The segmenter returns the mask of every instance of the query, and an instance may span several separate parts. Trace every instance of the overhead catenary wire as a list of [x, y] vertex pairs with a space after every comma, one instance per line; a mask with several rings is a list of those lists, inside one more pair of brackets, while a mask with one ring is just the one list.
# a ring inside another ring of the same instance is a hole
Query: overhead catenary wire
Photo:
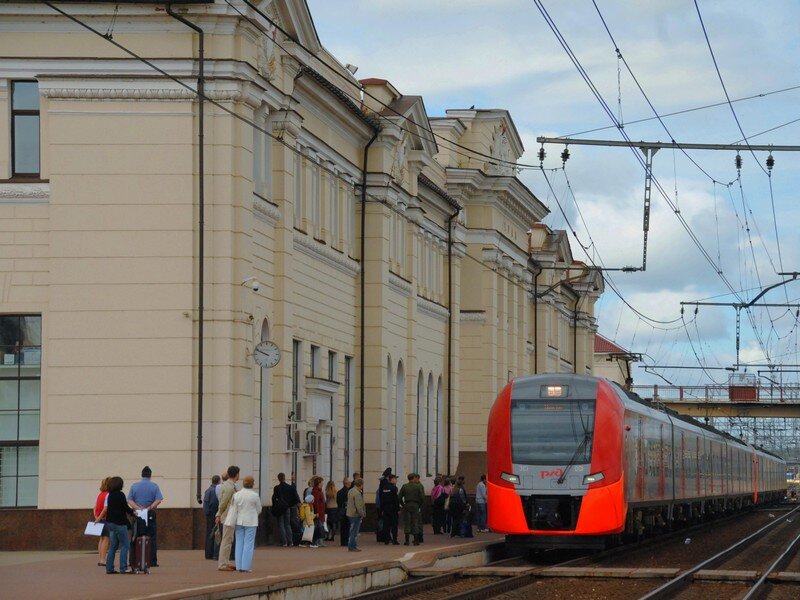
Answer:
[[[727, 101], [722, 101], [678, 110], [666, 113], [662, 113], [658, 116], [646, 117], [627, 121], [625, 125], [629, 126], [653, 121], [659, 118], [666, 118], [728, 105]], [[730, 100], [735, 103], [764, 98], [769, 96], [793, 91], [800, 90], [800, 85], [797, 85], [737, 98]], [[615, 129], [617, 125], [608, 125], [566, 134], [563, 137], [567, 138], [581, 136], [586, 134]], [[764, 131], [749, 136], [751, 139], [760, 135], [773, 131], [800, 121], [799, 118]], [[742, 143], [741, 139], [734, 143]]]
[[[637, 161], [647, 172], [647, 166], [644, 160], [635, 149], [635, 145], [616, 118], [609, 106], [597, 88], [544, 6], [541, 0], [533, 0], [548, 26], [595, 97], [608, 117], [615, 125], [618, 131], [627, 143]], [[651, 181], [678, 219], [682, 226], [702, 255], [729, 290], [736, 292], [724, 273], [719, 273], [713, 259], [684, 217], [680, 213], [654, 174]], [[763, 342], [754, 327], [754, 332], [765, 354], [767, 350], [763, 348]], [[749, 308], [746, 309], [752, 321]]]
[[771, 179], [771, 166], [768, 170], [760, 163], [751, 146], [748, 137], [745, 133], [732, 102], [716, 58], [701, 11], [697, 0], [694, 0], [694, 4], [701, 27], [705, 41], [712, 59], [713, 65], [732, 115], [744, 142], [756, 163], [768, 178], [772, 213], [775, 226], [776, 243], [782, 271], [782, 256], [776, 218], [775, 209], [774, 196]]

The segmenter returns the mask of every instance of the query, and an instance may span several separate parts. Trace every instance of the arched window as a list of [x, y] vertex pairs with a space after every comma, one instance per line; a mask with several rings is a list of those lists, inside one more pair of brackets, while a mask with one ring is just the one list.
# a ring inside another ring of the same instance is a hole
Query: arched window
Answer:
[[385, 426], [386, 444], [386, 462], [390, 461], [394, 453], [395, 440], [392, 434], [395, 427], [394, 424], [397, 417], [395, 406], [393, 390], [394, 379], [393, 372], [393, 365], [391, 356], [387, 356], [387, 368], [386, 400], [385, 404], [386, 410], [386, 422]]
[[415, 473], [421, 471], [421, 461], [424, 445], [424, 437], [423, 428], [425, 421], [423, 413], [423, 407], [425, 390], [424, 375], [421, 369], [418, 374], [417, 397], [415, 416], [416, 420], [415, 429], [415, 448], [413, 465]]
[[435, 446], [437, 442], [435, 438], [435, 421], [436, 417], [433, 381], [432, 372], [428, 376], [426, 397], [427, 415], [425, 454], [426, 458], [426, 475], [430, 475], [433, 473], [432, 464], [434, 457]]
[[436, 429], [435, 460], [434, 468], [436, 473], [440, 472], [440, 456], [444, 450], [446, 452], [446, 443], [443, 437], [444, 433], [443, 420], [443, 404], [442, 381], [441, 375], [438, 379], [436, 390]]
[[405, 412], [405, 379], [403, 362], [399, 360], [397, 368], [397, 379], [395, 389], [396, 393], [395, 412], [395, 426], [394, 437], [395, 441], [394, 456], [394, 467], [396, 473], [406, 473], [404, 457]]

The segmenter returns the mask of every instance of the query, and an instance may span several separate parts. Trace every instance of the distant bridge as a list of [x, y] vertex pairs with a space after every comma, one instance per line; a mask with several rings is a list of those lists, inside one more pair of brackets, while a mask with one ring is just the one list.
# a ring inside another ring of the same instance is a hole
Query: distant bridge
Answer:
[[662, 404], [682, 414], [698, 418], [733, 417], [747, 417], [800, 418], [800, 385], [738, 386], [716, 385], [702, 386], [670, 386], [652, 385], [650, 386], [633, 386], [632, 391], [640, 396]]

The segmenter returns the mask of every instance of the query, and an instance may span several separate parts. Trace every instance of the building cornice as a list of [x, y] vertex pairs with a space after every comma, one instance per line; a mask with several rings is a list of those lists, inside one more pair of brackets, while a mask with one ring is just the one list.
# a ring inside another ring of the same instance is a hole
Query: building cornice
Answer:
[[460, 313], [460, 322], [467, 322], [486, 323], [486, 315], [485, 311], [465, 311], [461, 310]]
[[255, 216], [259, 218], [273, 226], [277, 225], [281, 218], [281, 212], [277, 206], [265, 199], [253, 194], [252, 208]]
[[448, 319], [450, 312], [447, 308], [417, 295], [417, 311], [433, 317], [439, 320], [445, 321]]
[[0, 204], [15, 204], [19, 203], [30, 204], [41, 204], [49, 202], [50, 194], [50, 187], [49, 183], [0, 183]]
[[358, 262], [332, 249], [328, 246], [317, 241], [302, 232], [295, 231], [293, 239], [293, 248], [332, 267], [345, 274], [354, 277], [360, 272], [360, 266]]
[[394, 273], [390, 272], [389, 275], [389, 287], [401, 295], [406, 296], [410, 296], [413, 289], [413, 284]]

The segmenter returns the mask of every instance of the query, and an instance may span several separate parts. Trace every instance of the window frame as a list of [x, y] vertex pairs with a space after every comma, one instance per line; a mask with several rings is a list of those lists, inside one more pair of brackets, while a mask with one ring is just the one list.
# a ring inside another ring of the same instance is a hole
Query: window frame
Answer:
[[[1, 313], [0, 317], [12, 317], [20, 319], [27, 317], [38, 317], [40, 321], [40, 337], [38, 345], [25, 345], [20, 343], [19, 351], [13, 354], [22, 356], [24, 348], [38, 348], [40, 352], [38, 366], [39, 375], [23, 375], [22, 370], [23, 363], [15, 358], [15, 375], [7, 376], [0, 370], [0, 381], [11, 381], [17, 383], [17, 401], [16, 416], [17, 420], [16, 439], [0, 440], [0, 448], [15, 448], [14, 486], [14, 505], [0, 506], [0, 510], [5, 510], [19, 508], [36, 508], [38, 504], [38, 486], [40, 474], [38, 449], [41, 441], [41, 392], [42, 366], [41, 353], [42, 347], [41, 330], [43, 319], [41, 313]], [[35, 411], [21, 408], [21, 381], [39, 381], [39, 408]], [[37, 463], [35, 476], [28, 475], [20, 476], [20, 450], [24, 447], [37, 447]], [[20, 420], [23, 414], [30, 414], [36, 412], [39, 418], [39, 429], [36, 439], [20, 439]], [[20, 481], [22, 477], [27, 478], [35, 477], [37, 484], [37, 490], [34, 504], [19, 504], [19, 489]], [[15, 411], [10, 409], [2, 413], [10, 413]]]
[[[14, 109], [14, 86], [19, 83], [35, 83], [38, 91], [38, 80], [32, 79], [16, 79], [9, 82], [10, 130], [11, 143], [10, 150], [10, 169], [12, 178], [26, 178], [39, 179], [41, 176], [41, 104], [37, 110], [27, 109]], [[39, 168], [38, 172], [16, 172], [16, 125], [15, 121], [17, 116], [33, 116], [37, 117], [39, 128], [39, 138], [37, 142], [38, 158], [38, 164]]]

